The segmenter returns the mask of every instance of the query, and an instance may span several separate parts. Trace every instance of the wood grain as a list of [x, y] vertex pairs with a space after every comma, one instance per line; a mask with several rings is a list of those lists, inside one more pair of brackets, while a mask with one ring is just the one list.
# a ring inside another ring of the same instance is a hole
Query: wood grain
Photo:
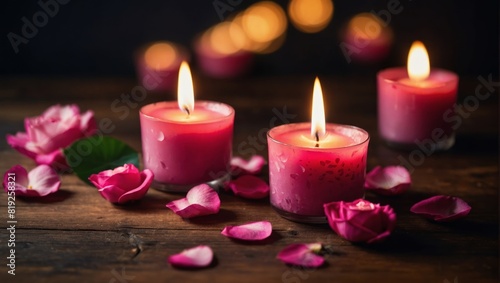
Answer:
[[[498, 99], [495, 94], [464, 120], [457, 133], [457, 143], [451, 150], [426, 157], [424, 162], [414, 168], [412, 189], [404, 195], [396, 197], [382, 197], [367, 192], [367, 199], [393, 206], [398, 216], [397, 227], [390, 239], [382, 244], [371, 246], [350, 243], [340, 238], [326, 225], [308, 225], [291, 222], [281, 218], [273, 211], [267, 200], [244, 200], [225, 192], [221, 193], [222, 206], [219, 214], [183, 221], [164, 206], [168, 202], [182, 196], [151, 190], [141, 202], [126, 206], [115, 206], [102, 199], [95, 189], [70, 174], [63, 175], [61, 191], [44, 199], [17, 199], [16, 206], [16, 277], [8, 275], [4, 259], [8, 255], [6, 225], [6, 195], [0, 197], [1, 222], [0, 245], [1, 268], [0, 282], [287, 282], [476, 282], [497, 282], [499, 277], [498, 246]], [[109, 108], [112, 102], [135, 87], [135, 81], [124, 79], [66, 79], [2, 78], [0, 82], [0, 136], [23, 130], [23, 117], [40, 114], [45, 108], [55, 103], [76, 103], [83, 109], [93, 109], [97, 119], [110, 118], [116, 127], [112, 135], [123, 139], [140, 151], [138, 108], [148, 103], [172, 98], [171, 94], [151, 93], [124, 117]], [[264, 133], [277, 113], [285, 108], [292, 122], [307, 121], [312, 78], [300, 77], [255, 78], [232, 81], [214, 81], [197, 75], [199, 98], [229, 102], [236, 110], [234, 154], [247, 157], [253, 153], [268, 156], [265, 144], [259, 141], [259, 133]], [[335, 78], [323, 78], [324, 91], [333, 95], [326, 97], [329, 121], [353, 124], [368, 130], [371, 136], [368, 164], [368, 170], [377, 165], [399, 164], [399, 157], [408, 158], [409, 153], [389, 149], [377, 139], [376, 98], [374, 80], [369, 78]], [[441, 224], [430, 222], [410, 213], [409, 208], [416, 202], [436, 194], [454, 195], [465, 199], [473, 208], [468, 218], [453, 223]], [[332, 246], [332, 251], [325, 255], [327, 263], [323, 268], [307, 270], [286, 266], [274, 258], [282, 248], [291, 243], [317, 241]], [[209, 244], [217, 256], [210, 268], [195, 271], [174, 269], [166, 263], [167, 256], [198, 244]], [[251, 244], [231, 240], [219, 234], [225, 225], [268, 219], [273, 225], [273, 235], [263, 242]], [[2, 138], [0, 142], [0, 172], [4, 172], [16, 163], [33, 169], [34, 163], [8, 147]], [[460, 87], [460, 101], [473, 92], [477, 81], [464, 79]], [[267, 180], [267, 168], [261, 176]], [[257, 139], [255, 147], [249, 141]]]

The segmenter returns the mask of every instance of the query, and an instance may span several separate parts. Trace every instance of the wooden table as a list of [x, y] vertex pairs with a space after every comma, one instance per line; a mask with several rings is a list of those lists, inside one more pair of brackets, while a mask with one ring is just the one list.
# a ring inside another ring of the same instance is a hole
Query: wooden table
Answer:
[[[457, 132], [457, 142], [451, 150], [426, 157], [422, 164], [414, 168], [412, 189], [400, 197], [381, 197], [367, 192], [366, 199], [391, 205], [397, 213], [397, 228], [387, 241], [379, 245], [355, 245], [338, 237], [327, 225], [308, 225], [291, 222], [279, 217], [265, 200], [246, 200], [221, 192], [222, 205], [220, 214], [184, 221], [165, 207], [166, 203], [182, 196], [151, 190], [139, 204], [124, 207], [111, 205], [99, 195], [94, 187], [88, 186], [73, 175], [62, 175], [62, 188], [55, 195], [41, 199], [18, 199], [16, 203], [16, 276], [7, 275], [6, 260], [8, 254], [6, 224], [6, 195], [2, 193], [0, 247], [1, 267], [0, 282], [292, 282], [383, 282], [490, 282], [497, 282], [499, 277], [498, 246], [498, 87], [490, 98], [480, 101], [479, 107], [463, 120]], [[140, 151], [138, 108], [146, 103], [174, 98], [170, 93], [148, 93], [146, 99], [131, 106], [129, 116], [111, 111], [111, 104], [123, 93], [130, 93], [137, 84], [133, 79], [110, 78], [104, 79], [58, 78], [1, 78], [0, 83], [0, 135], [0, 171], [4, 172], [17, 163], [30, 169], [35, 166], [33, 162], [8, 147], [4, 138], [5, 134], [23, 130], [23, 117], [39, 114], [51, 104], [77, 103], [81, 108], [94, 110], [97, 119], [110, 118], [117, 127], [111, 135], [124, 140]], [[229, 81], [210, 80], [199, 75], [195, 77], [197, 98], [224, 101], [236, 109], [234, 141], [234, 154], [246, 157], [253, 153], [267, 156], [266, 146], [261, 140], [275, 116], [280, 124], [286, 110], [288, 122], [308, 121], [313, 76], [281, 77], [260, 77]], [[391, 150], [381, 143], [377, 133], [375, 79], [370, 77], [324, 77], [322, 80], [329, 121], [353, 124], [368, 130], [371, 135], [368, 163], [368, 170], [377, 165], [400, 164], [399, 158], [409, 159], [409, 152]], [[408, 212], [412, 204], [436, 194], [454, 195], [464, 199], [472, 206], [472, 211], [465, 219], [449, 224], [432, 223]], [[277, 252], [290, 243], [317, 242], [333, 246], [333, 253], [326, 255], [327, 265], [318, 269], [302, 269], [287, 266], [276, 259]], [[267, 219], [273, 223], [273, 234], [264, 244], [241, 244], [220, 235], [223, 226]], [[214, 263], [207, 269], [192, 271], [174, 269], [166, 263], [167, 256], [198, 244], [210, 244], [216, 255]], [[475, 78], [462, 78], [460, 85], [460, 102], [473, 94], [480, 82]]]

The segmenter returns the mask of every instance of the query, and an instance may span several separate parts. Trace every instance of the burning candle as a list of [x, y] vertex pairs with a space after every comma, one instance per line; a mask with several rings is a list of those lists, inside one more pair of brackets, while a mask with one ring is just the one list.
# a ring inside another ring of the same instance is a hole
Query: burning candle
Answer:
[[170, 42], [163, 41], [161, 42], [157, 42], [139, 50], [136, 57], [136, 66], [138, 78], [140, 82], [147, 90], [156, 91], [168, 91], [174, 88], [180, 63], [188, 58], [188, 52], [182, 47]]
[[318, 223], [326, 222], [322, 204], [334, 201], [352, 201], [364, 196], [363, 186], [365, 177], [369, 135], [365, 130], [352, 126], [326, 123], [325, 119], [322, 92], [319, 80], [316, 78], [313, 91], [313, 104], [311, 123], [299, 123], [282, 125], [271, 129], [268, 133], [269, 171], [270, 185], [270, 198], [271, 204], [280, 215], [288, 219], [301, 222]]
[[231, 106], [217, 102], [205, 101], [199, 101], [195, 103], [193, 85], [188, 63], [183, 62], [179, 70], [178, 89], [178, 101], [162, 102], [146, 105], [140, 109], [140, 118], [144, 166], [154, 172], [155, 181], [153, 187], [161, 190], [179, 192], [185, 192], [193, 186], [202, 183], [208, 183], [215, 186], [227, 179], [229, 175], [227, 171], [232, 153], [232, 139], [234, 116], [234, 110]]
[[378, 86], [378, 122], [380, 135], [389, 145], [409, 149], [419, 147], [429, 151], [449, 149], [454, 143], [454, 132], [451, 124], [446, 120], [445, 113], [452, 109], [456, 101], [458, 82], [458, 75], [449, 71], [438, 69], [431, 69], [427, 52], [422, 42], [416, 41], [411, 47], [408, 58], [407, 68], [392, 68], [380, 71], [377, 76]]

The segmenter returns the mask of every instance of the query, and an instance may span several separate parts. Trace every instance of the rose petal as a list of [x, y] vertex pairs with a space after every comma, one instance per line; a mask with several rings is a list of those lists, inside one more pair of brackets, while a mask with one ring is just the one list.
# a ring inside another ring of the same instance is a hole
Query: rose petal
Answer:
[[[8, 192], [9, 187], [10, 188], [14, 188], [15, 191], [24, 190], [26, 190], [29, 185], [28, 174], [27, 170], [23, 167], [20, 165], [16, 165], [11, 168], [5, 172], [3, 182], [3, 186], [5, 191]], [[14, 182], [14, 186], [9, 186], [9, 183], [13, 184], [11, 183]]]
[[129, 201], [134, 200], [142, 199], [149, 189], [150, 186], [154, 178], [154, 174], [151, 170], [147, 169], [144, 169], [141, 173], [140, 171], [141, 184], [136, 188], [125, 193], [121, 196], [119, 198], [118, 203], [124, 203]]
[[207, 267], [212, 262], [213, 258], [213, 251], [209, 246], [201, 245], [199, 246], [184, 250], [182, 252], [168, 257], [168, 261], [172, 266], [179, 267], [199, 268], [203, 267]]
[[248, 174], [255, 175], [260, 173], [262, 169], [262, 167], [266, 164], [266, 160], [262, 156], [258, 155], [253, 155], [248, 161], [240, 157], [233, 157], [230, 162], [232, 174], [235, 175], [239, 175]]
[[436, 221], [450, 221], [458, 219], [467, 216], [471, 210], [471, 207], [463, 200], [457, 197], [449, 196], [439, 195], [421, 201], [415, 204], [411, 207], [410, 211], [414, 213], [433, 220]]
[[255, 199], [259, 199], [267, 197], [269, 194], [269, 188], [268, 184], [261, 179], [255, 176], [251, 175], [243, 175], [237, 179], [227, 182], [227, 188], [231, 189], [235, 195], [240, 196], [244, 198]]
[[28, 177], [30, 185], [40, 196], [44, 196], [56, 192], [60, 188], [61, 182], [59, 176], [50, 166], [46, 165], [39, 165], [28, 173]]
[[364, 185], [365, 189], [371, 190], [377, 193], [384, 195], [395, 195], [400, 194], [408, 190], [411, 184], [411, 179], [409, 171], [405, 167], [401, 166], [390, 166], [384, 167], [378, 166], [368, 173], [367, 172], [365, 183]]
[[15, 134], [17, 135], [7, 135], [7, 142], [11, 147], [19, 152], [24, 155], [34, 160], [37, 154], [37, 153], [27, 149], [26, 145], [29, 141], [29, 136], [25, 133], [19, 132]]
[[253, 222], [237, 226], [227, 226], [222, 230], [221, 234], [228, 237], [243, 240], [262, 240], [270, 236], [272, 232], [272, 224], [267, 221], [261, 221], [257, 222]]
[[281, 250], [277, 256], [282, 262], [293, 265], [305, 267], [317, 267], [321, 266], [324, 262], [324, 258], [316, 253], [320, 251], [322, 247], [321, 243], [310, 243], [308, 244], [292, 244]]
[[[59, 175], [48, 165], [39, 165], [29, 172], [23, 167], [18, 164], [7, 171], [4, 176], [3, 184], [5, 191], [9, 191], [8, 188], [13, 186], [8, 186], [8, 182], [15, 182], [14, 189], [16, 196], [37, 197], [41, 197], [56, 192], [60, 187], [61, 183]], [[9, 181], [9, 173], [14, 173], [12, 174]], [[11, 180], [13, 176], [15, 180]]]
[[173, 201], [167, 204], [166, 207], [170, 209], [183, 218], [190, 218], [204, 215], [215, 214], [219, 212], [220, 206], [220, 199], [217, 193], [211, 187], [206, 184], [202, 184], [192, 188], [187, 194], [185, 198]]

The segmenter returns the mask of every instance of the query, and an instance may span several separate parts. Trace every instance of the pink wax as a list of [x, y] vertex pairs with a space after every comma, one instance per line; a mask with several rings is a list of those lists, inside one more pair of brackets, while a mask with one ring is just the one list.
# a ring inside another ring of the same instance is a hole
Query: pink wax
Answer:
[[427, 79], [421, 82], [412, 82], [408, 77], [406, 67], [387, 69], [379, 72], [377, 77], [378, 87], [378, 124], [381, 137], [389, 143], [401, 146], [412, 147], [423, 140], [436, 144], [438, 149], [442, 144], [443, 149], [451, 147], [454, 140], [452, 125], [444, 117], [445, 113], [452, 111], [456, 100], [458, 84], [458, 76], [454, 73], [445, 70], [433, 69]]
[[324, 218], [323, 204], [334, 201], [351, 201], [364, 196], [363, 184], [365, 179], [367, 155], [369, 136], [367, 132], [357, 127], [334, 124], [326, 124], [326, 135], [320, 139], [318, 148], [315, 139], [311, 137], [311, 123], [297, 123], [281, 125], [270, 130], [268, 134], [270, 193], [271, 204], [280, 212], [284, 212], [284, 216], [293, 220], [299, 220], [303, 217], [313, 217]]
[[211, 181], [227, 173], [232, 152], [232, 140], [234, 116], [234, 110], [231, 106], [221, 103], [206, 101], [196, 101], [193, 112], [188, 115], [179, 109], [177, 100], [170, 102], [161, 102], [147, 105], [141, 108], [140, 115], [143, 156], [145, 167], [153, 171], [156, 182], [161, 184], [184, 185], [194, 185]]

